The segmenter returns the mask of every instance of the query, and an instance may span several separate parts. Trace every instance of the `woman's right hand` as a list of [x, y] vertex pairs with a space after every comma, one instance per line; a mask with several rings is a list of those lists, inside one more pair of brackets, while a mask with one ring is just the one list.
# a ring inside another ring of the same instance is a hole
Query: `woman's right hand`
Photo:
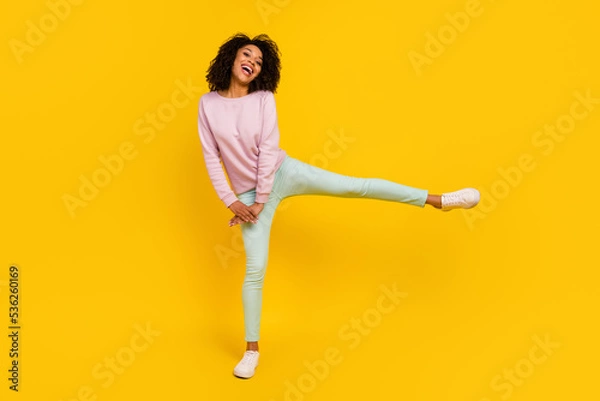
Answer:
[[238, 200], [231, 204], [229, 208], [234, 214], [240, 218], [245, 222], [249, 222], [256, 223], [257, 221], [257, 216], [255, 216], [250, 208], [240, 201]]

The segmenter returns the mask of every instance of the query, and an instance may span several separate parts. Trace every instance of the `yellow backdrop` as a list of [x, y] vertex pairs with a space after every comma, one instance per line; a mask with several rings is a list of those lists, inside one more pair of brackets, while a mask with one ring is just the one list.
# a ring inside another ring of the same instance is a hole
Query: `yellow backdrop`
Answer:
[[[0, 290], [3, 339], [1, 343], [2, 400], [287, 400], [539, 400], [598, 399], [598, 260], [594, 248], [599, 227], [596, 183], [600, 96], [598, 7], [587, 1], [545, 1], [439, 0], [434, 2], [277, 0], [191, 2], [32, 0], [10, 4], [1, 17], [2, 57], [2, 222]], [[282, 146], [291, 156], [343, 174], [386, 178], [439, 193], [467, 186], [479, 187], [483, 198], [476, 210], [445, 212], [377, 201], [308, 197], [286, 200], [275, 219], [264, 295], [260, 367], [252, 380], [234, 379], [232, 370], [244, 351], [241, 291], [245, 263], [239, 229], [226, 226], [230, 215], [216, 196], [205, 171], [197, 129], [197, 100], [209, 90], [203, 77], [221, 42], [239, 31], [252, 35], [268, 33], [282, 50], [282, 81], [276, 97]]]

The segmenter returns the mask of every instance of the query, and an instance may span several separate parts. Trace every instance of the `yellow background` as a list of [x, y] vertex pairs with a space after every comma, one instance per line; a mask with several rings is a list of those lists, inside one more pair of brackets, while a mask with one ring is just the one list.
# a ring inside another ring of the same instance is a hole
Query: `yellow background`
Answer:
[[[15, 263], [21, 270], [21, 381], [18, 395], [8, 389], [8, 338], [1, 335], [2, 400], [130, 400], [134, 399], [289, 400], [537, 400], [598, 399], [597, 364], [599, 359], [597, 234], [598, 228], [597, 152], [600, 105], [596, 105], [547, 155], [531, 141], [539, 130], [569, 113], [576, 91], [600, 98], [597, 6], [587, 1], [483, 1], [463, 32], [446, 38], [445, 50], [417, 72], [409, 58], [411, 52], [425, 53], [429, 34], [435, 36], [449, 24], [448, 16], [472, 7], [465, 1], [410, 2], [285, 0], [205, 2], [82, 1], [19, 61], [10, 44], [25, 41], [28, 29], [51, 13], [45, 0], [11, 3], [1, 16], [2, 50], [1, 166], [3, 190], [0, 287], [2, 332], [6, 329], [8, 267]], [[197, 101], [208, 89], [204, 77], [209, 63], [224, 40], [237, 31], [268, 34], [281, 46], [283, 70], [277, 101], [282, 147], [292, 156], [344, 174], [383, 177], [438, 193], [474, 185], [485, 195], [476, 215], [374, 201], [308, 197], [287, 200], [275, 219], [264, 295], [260, 367], [252, 380], [234, 379], [231, 371], [244, 351], [241, 297], [244, 263], [238, 228], [227, 228], [230, 213], [218, 200], [205, 171], [197, 129]], [[98, 157], [109, 157], [130, 142], [136, 153], [94, 198], [70, 215], [63, 196], [78, 196], [81, 175], [89, 179], [103, 167]], [[393, 287], [409, 295], [353, 347], [339, 333], [351, 320], [373, 313], [383, 286]], [[170, 101], [180, 82], [193, 82], [198, 91], [153, 138], [136, 134], [135, 122]], [[92, 372], [108, 358], [127, 355], [138, 324], [160, 332], [109, 385]], [[305, 363], [323, 359], [327, 349], [337, 349], [343, 360], [311, 388]], [[536, 338], [554, 341], [556, 348], [539, 364], [528, 363]], [[534, 170], [513, 174], [513, 185], [505, 184], [499, 170], [515, 168], [524, 153], [536, 164]], [[332, 145], [331, 137], [342, 133], [353, 140], [342, 149]], [[300, 382], [306, 392], [286, 396], [287, 384]], [[515, 385], [503, 378], [517, 368], [525, 376]]]

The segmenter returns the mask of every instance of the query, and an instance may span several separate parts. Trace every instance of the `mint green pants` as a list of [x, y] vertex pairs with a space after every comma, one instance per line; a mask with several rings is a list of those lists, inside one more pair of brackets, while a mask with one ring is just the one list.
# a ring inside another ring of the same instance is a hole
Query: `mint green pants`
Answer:
[[[241, 227], [246, 257], [246, 273], [242, 291], [242, 296], [245, 325], [245, 341], [259, 341], [260, 322], [262, 305], [262, 290], [267, 266], [270, 231], [275, 212], [282, 199], [299, 195], [323, 195], [350, 198], [366, 198], [397, 202], [423, 207], [429, 191], [410, 187], [378, 178], [358, 178], [338, 174], [310, 165], [291, 157], [287, 156], [275, 174], [273, 187], [268, 200], [259, 216], [257, 223], [243, 223]], [[238, 195], [238, 199], [248, 206], [254, 203], [256, 194], [254, 189]]]

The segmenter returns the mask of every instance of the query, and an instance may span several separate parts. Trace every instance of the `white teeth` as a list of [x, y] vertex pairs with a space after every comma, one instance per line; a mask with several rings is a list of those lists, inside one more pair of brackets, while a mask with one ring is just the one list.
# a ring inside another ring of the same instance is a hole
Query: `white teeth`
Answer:
[[246, 71], [250, 74], [252, 74], [253, 71], [252, 70], [250, 67], [244, 65], [243, 67], [242, 65], [242, 69]]

